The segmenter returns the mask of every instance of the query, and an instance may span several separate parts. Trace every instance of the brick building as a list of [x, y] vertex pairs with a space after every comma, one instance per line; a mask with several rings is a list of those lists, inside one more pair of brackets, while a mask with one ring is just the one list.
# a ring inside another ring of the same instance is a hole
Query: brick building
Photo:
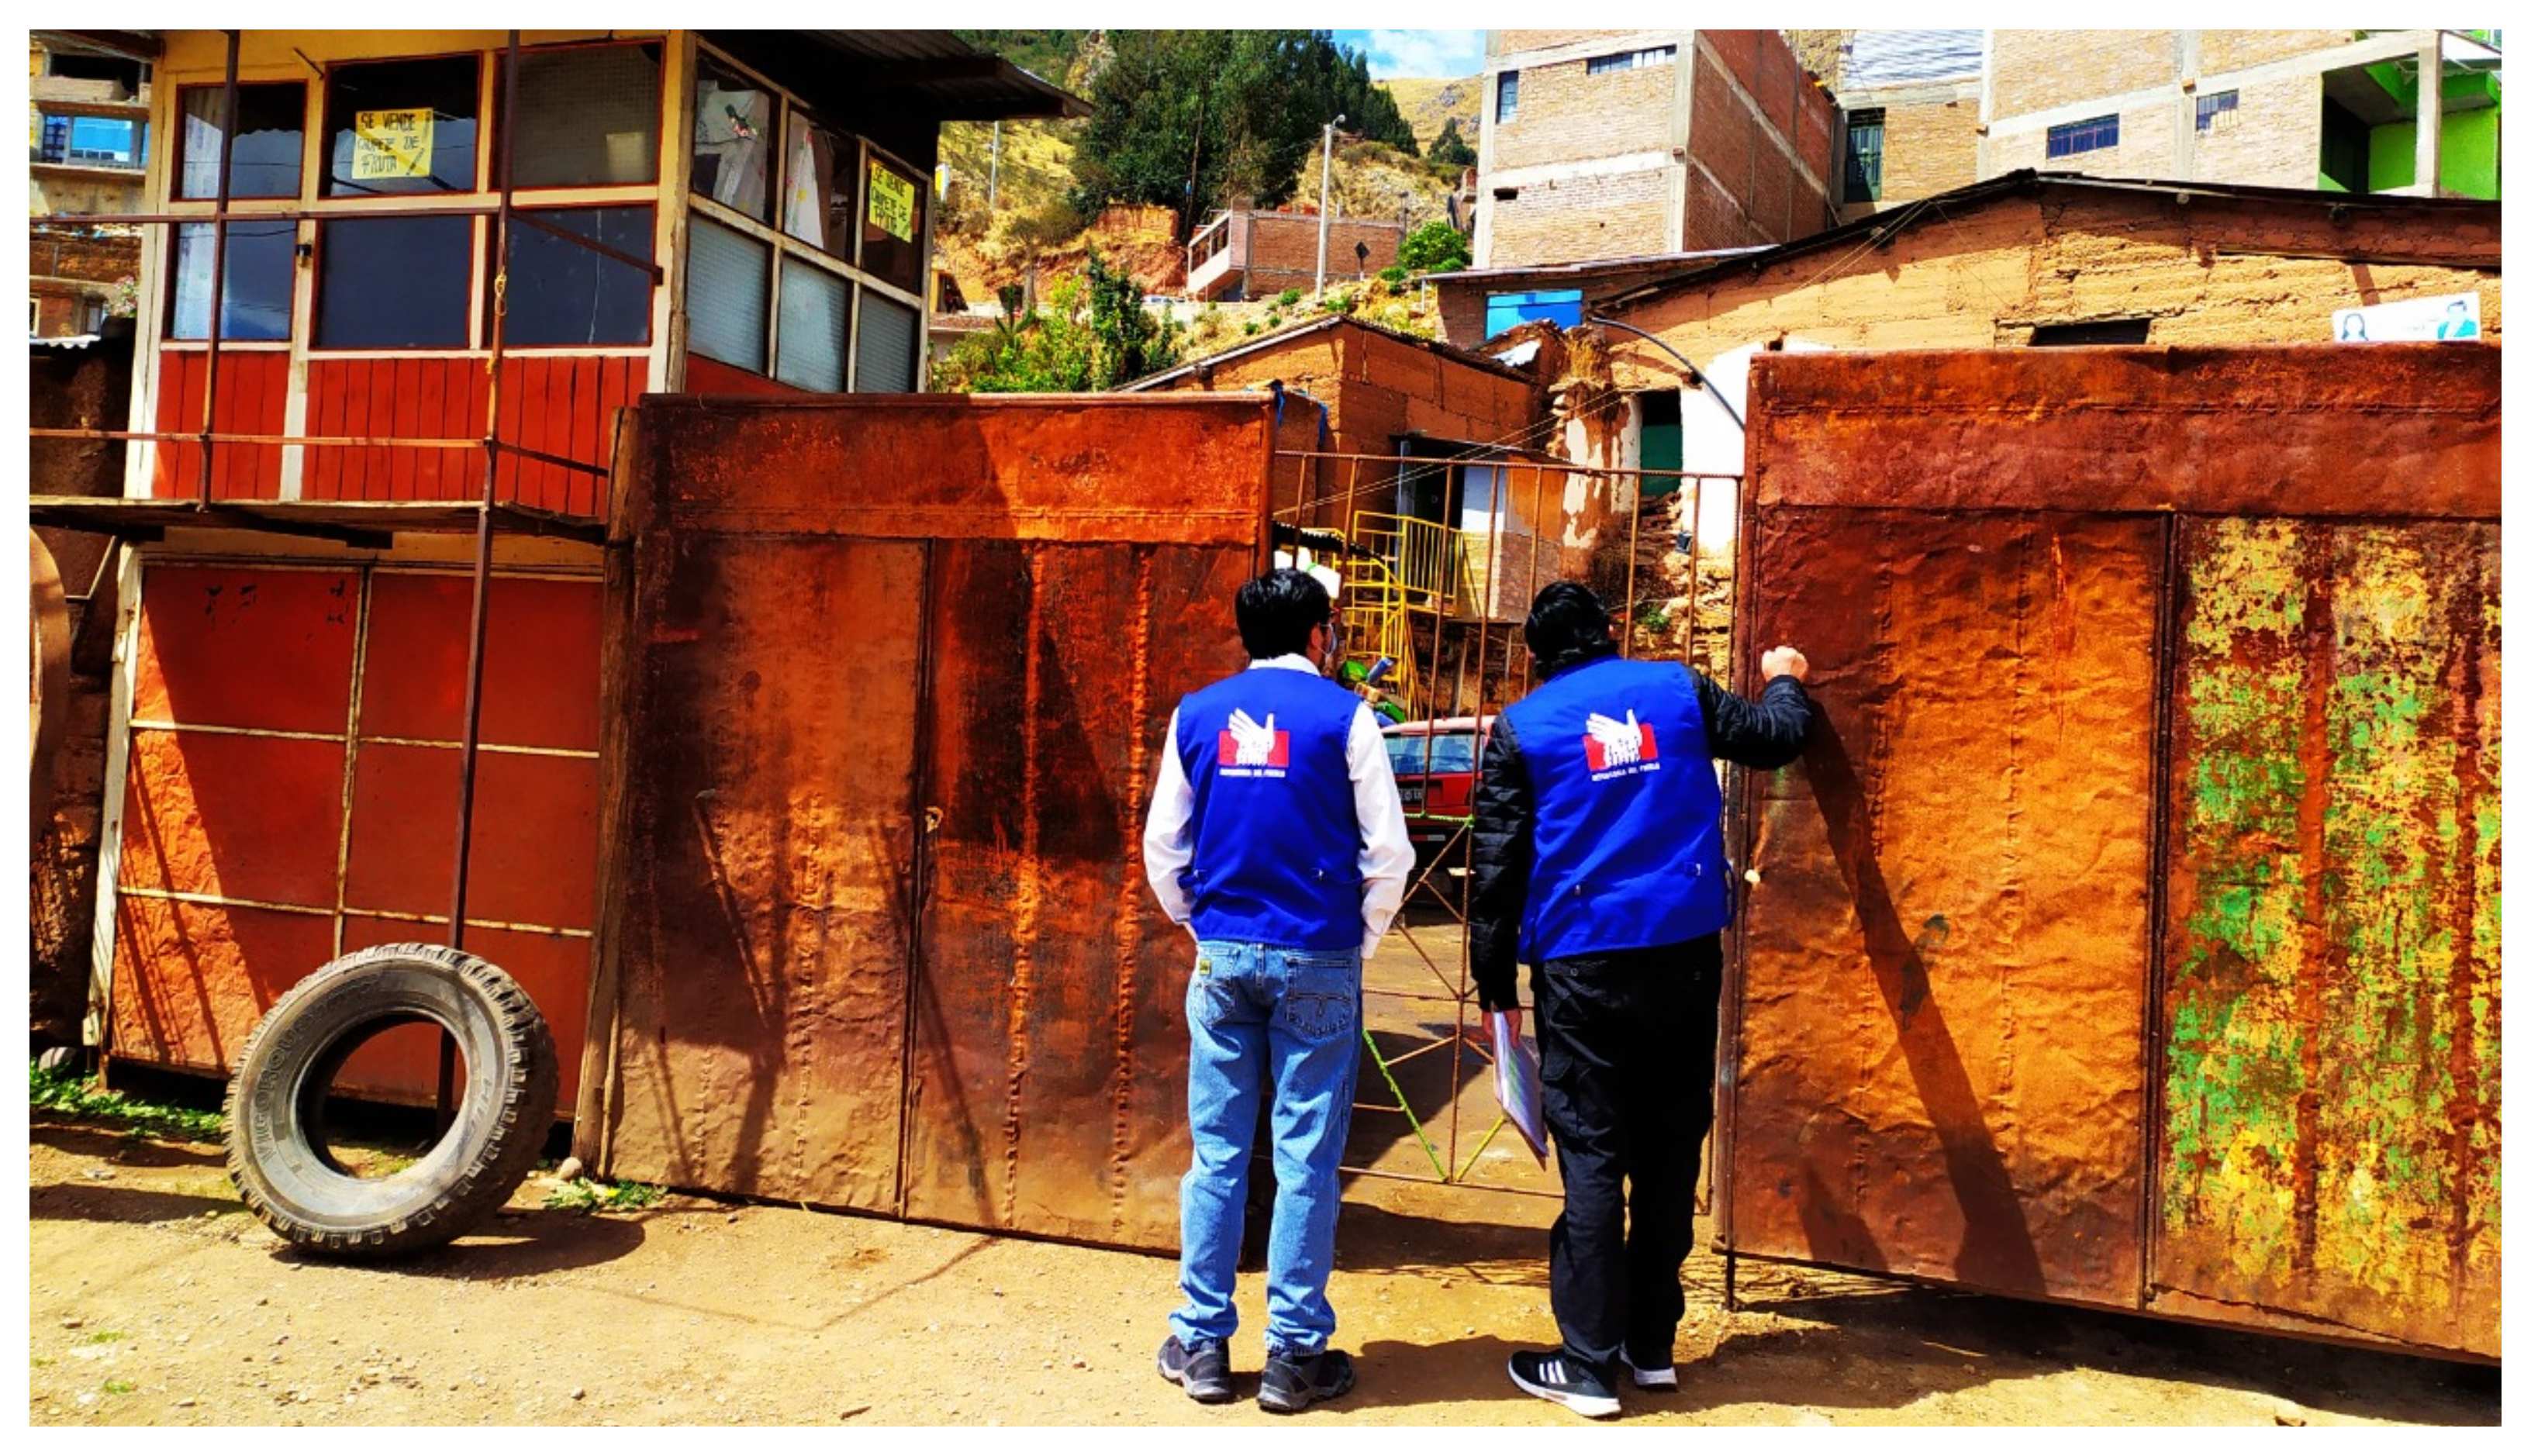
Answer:
[[[1313, 290], [1318, 281], [1320, 223], [1317, 213], [1271, 212], [1237, 209], [1217, 212], [1187, 244], [1187, 293], [1194, 298], [1226, 301], [1266, 299], [1289, 289]], [[1325, 274], [1330, 283], [1372, 276], [1395, 263], [1407, 226], [1401, 221], [1334, 218], [1326, 226]]]
[[[2061, 168], [2090, 174], [2224, 182], [2362, 194], [2421, 189], [2433, 194], [2490, 198], [2499, 196], [2497, 53], [2460, 35], [2430, 29], [2377, 31], [2300, 30], [1998, 30], [1992, 33], [1979, 175], [1992, 176], [2023, 167]], [[2440, 74], [2441, 86], [2420, 87], [2417, 76]]]
[[1474, 253], [1478, 267], [1559, 263], [1784, 243], [1828, 226], [1835, 110], [1833, 100], [1809, 78], [1775, 30], [1490, 30], [1481, 131]]
[[1985, 32], [1973, 29], [1871, 29], [1846, 32], [1836, 54], [1831, 84], [1843, 111], [1835, 199], [1840, 223], [1978, 181], [1978, 149], [1985, 62]]
[[[2334, 309], [2475, 292], [2486, 341], [2501, 340], [2501, 216], [2498, 204], [2470, 199], [2337, 196], [2314, 191], [2109, 180], [2025, 170], [1936, 196], [1931, 207], [1865, 218], [1788, 245], [1672, 263], [1660, 277], [1642, 264], [1447, 274], [1436, 279], [1445, 338], [1482, 341], [1491, 296], [1552, 280], [1581, 294], [1575, 312], [1609, 317], [1655, 334], [1665, 348], [1613, 334], [1605, 340], [1611, 384], [1625, 405], [1613, 432], [1587, 452], [1554, 442], [1569, 459], [1722, 474], [1740, 470], [1740, 427], [1712, 396], [1737, 409], [1749, 356], [1765, 349], [1965, 349], [2120, 343], [2193, 345], [2314, 343], [2332, 340]], [[1728, 538], [1728, 491], [1707, 493], [1703, 538]], [[1717, 388], [1685, 388], [1684, 370], [1668, 349], [1695, 362]]]
[[[1473, 352], [1390, 331], [1339, 314], [1330, 314], [1132, 383], [1128, 391], [1284, 391], [1292, 410], [1320, 412], [1319, 452], [1393, 459], [1424, 444], [1456, 450], [1483, 445], [1521, 446], [1541, 438], [1542, 395], [1532, 374]], [[1322, 461], [1315, 480], [1297, 477], [1281, 483], [1273, 504], [1279, 518], [1307, 526], [1343, 530], [1354, 507], [1385, 492], [1382, 469], [1341, 470]]]
[[139, 274], [141, 241], [135, 227], [56, 225], [43, 220], [52, 213], [124, 214], [141, 211], [147, 152], [151, 67], [146, 63], [88, 47], [57, 34], [30, 40], [30, 335], [42, 339], [97, 334], [119, 307], [129, 311], [122, 285]]

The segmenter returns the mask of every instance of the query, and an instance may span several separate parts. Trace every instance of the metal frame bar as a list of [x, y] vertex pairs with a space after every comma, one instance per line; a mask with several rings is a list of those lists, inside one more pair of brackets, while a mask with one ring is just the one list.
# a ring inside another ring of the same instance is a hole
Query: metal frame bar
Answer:
[[[1531, 590], [1542, 581], [1539, 556], [1551, 542], [1557, 552], [1554, 578], [1590, 569], [1566, 559], [1560, 529], [1549, 532], [1539, 524], [1547, 473], [1635, 480], [1637, 487], [1625, 536], [1627, 651], [1632, 652], [1644, 498], [1641, 487], [1646, 478], [1677, 479], [1692, 545], [1691, 605], [1703, 582], [1701, 512], [1705, 479], [1743, 482], [1738, 475], [1568, 463], [1516, 447], [1491, 446], [1449, 457], [1397, 456], [1335, 450], [1276, 450], [1276, 461], [1291, 461], [1303, 476], [1326, 461], [1345, 463], [1345, 485], [1322, 498], [1346, 505], [1345, 527], [1312, 530], [1350, 530], [1353, 503], [1376, 486], [1365, 482], [1364, 467], [1385, 467], [1397, 479], [1471, 465], [1491, 465], [1498, 473], [1486, 529], [1488, 543], [1482, 579], [1488, 597], [1457, 623], [1460, 651], [1446, 687], [1439, 679], [1439, 654], [1448, 639], [1439, 609], [1429, 635], [1421, 620], [1411, 624], [1409, 642], [1433, 652], [1432, 671], [1410, 671], [1407, 690], [1396, 700], [1412, 721], [1471, 715], [1481, 724], [1500, 708], [1489, 700], [1488, 674], [1497, 666], [1491, 641], [1497, 629], [1510, 630], [1495, 612], [1501, 600], [1502, 537], [1517, 475], [1525, 467], [1532, 476], [1529, 531], [1537, 537], [1528, 568]], [[1409, 885], [1404, 904], [1412, 906], [1428, 890], [1461, 924], [1456, 982], [1402, 916], [1391, 931], [1419, 957], [1440, 985], [1430, 988], [1364, 987], [1364, 996], [1403, 1007], [1451, 1007], [1451, 1029], [1426, 1036], [1391, 1058], [1369, 1036], [1366, 1041], [1383, 1073], [1450, 1045], [1449, 1102], [1430, 1123], [1423, 1120], [1395, 1087], [1398, 1106], [1375, 1100], [1357, 1103], [1357, 1110], [1405, 1115], [1424, 1153], [1439, 1167], [1438, 1176], [1347, 1164], [1346, 1174], [1541, 1199], [1561, 1199], [1560, 1189], [1512, 1187], [1472, 1178], [1478, 1157], [1491, 1145], [1500, 1128], [1470, 1129], [1476, 1145], [1462, 1152], [1459, 1125], [1466, 1059], [1490, 1060], [1486, 1039], [1470, 1040], [1473, 964], [1465, 928], [1467, 889], [1473, 870], [1473, 841], [1462, 823]], [[1500, 662], [1502, 681], [1493, 686], [1505, 696], [1517, 696], [1532, 674], [1524, 649], [1517, 683], [1512, 680], [1513, 645], [1507, 642]], [[1690, 664], [1711, 638], [1698, 632], [1693, 609], [1679, 650]], [[1340, 566], [1352, 554], [1314, 542], [1321, 559]], [[1437, 746], [1427, 733], [1424, 749], [1428, 769]], [[1461, 875], [1455, 892], [1441, 873], [1454, 867]], [[1477, 700], [1467, 702], [1472, 652]], [[1482, 772], [1485, 742], [1480, 737], [1475, 763]], [[1722, 1138], [1717, 1088], [1716, 1148]], [[1716, 1055], [1717, 1083], [1726, 1063]], [[1726, 644], [1739, 635], [1726, 628]]]

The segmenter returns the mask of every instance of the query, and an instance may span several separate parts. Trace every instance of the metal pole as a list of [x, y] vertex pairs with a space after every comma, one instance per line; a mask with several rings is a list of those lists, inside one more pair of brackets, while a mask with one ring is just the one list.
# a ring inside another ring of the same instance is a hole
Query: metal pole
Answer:
[[1643, 507], [1643, 479], [1637, 475], [1633, 482], [1637, 497], [1630, 512], [1626, 563], [1626, 599], [1627, 627], [1621, 655], [1631, 658], [1636, 625], [1637, 604], [1635, 595], [1641, 514]]
[[[498, 431], [513, 180], [519, 31], [510, 30], [504, 55], [500, 125], [498, 206], [494, 214], [492, 296], [486, 366], [488, 377], [483, 483], [478, 521], [463, 729], [460, 756], [450, 933], [450, 946], [463, 949], [474, 802], [478, 753], [491, 549], [500, 449]], [[453, 1037], [443, 1030], [439, 1052], [436, 1107], [443, 1130], [453, 1116], [456, 1046]]]
[[1585, 321], [1606, 328], [1614, 329], [1640, 338], [1662, 350], [1686, 368], [1690, 380], [1711, 397], [1745, 434], [1745, 420], [1720, 394], [1707, 375], [1686, 356], [1658, 336], [1639, 327], [1594, 313]]
[[217, 212], [212, 221], [212, 247], [207, 316], [203, 417], [197, 446], [197, 499], [205, 508], [211, 500], [216, 399], [222, 328], [225, 248], [227, 217], [231, 199], [233, 150], [237, 127], [241, 31], [226, 30], [226, 56], [222, 91], [222, 131], [216, 181]]
[[1323, 294], [1326, 274], [1331, 170], [1332, 136], [1335, 128], [1347, 119], [1341, 114], [1322, 127], [1322, 159], [1315, 293]]
[[992, 124], [988, 173], [988, 195], [987, 203], [988, 217], [997, 208], [998, 172], [1001, 143], [1001, 121], [997, 119]]

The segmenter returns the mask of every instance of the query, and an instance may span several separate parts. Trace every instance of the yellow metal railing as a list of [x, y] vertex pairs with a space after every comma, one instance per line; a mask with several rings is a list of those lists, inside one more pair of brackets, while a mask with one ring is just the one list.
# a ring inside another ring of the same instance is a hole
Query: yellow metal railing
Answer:
[[1372, 555], [1348, 558], [1342, 611], [1348, 655], [1370, 665], [1382, 656], [1395, 664], [1383, 687], [1390, 698], [1407, 704], [1418, 702], [1414, 620], [1450, 610], [1459, 592], [1462, 555], [1459, 532], [1433, 521], [1378, 512], [1356, 512], [1351, 523], [1351, 541]]
[[1447, 610], [1456, 591], [1460, 533], [1436, 522], [1391, 514], [1358, 511], [1352, 520], [1353, 542], [1379, 555], [1389, 568], [1407, 610], [1428, 612]]

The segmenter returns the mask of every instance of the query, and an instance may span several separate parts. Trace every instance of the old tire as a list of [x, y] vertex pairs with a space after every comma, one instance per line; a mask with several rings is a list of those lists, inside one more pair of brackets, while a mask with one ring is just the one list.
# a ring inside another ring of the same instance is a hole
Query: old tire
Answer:
[[[228, 1088], [226, 1105], [229, 1176], [252, 1210], [290, 1244], [335, 1258], [375, 1260], [432, 1247], [461, 1236], [508, 1200], [532, 1168], [551, 1127], [558, 1087], [558, 1059], [548, 1028], [531, 999], [510, 976], [484, 960], [441, 945], [387, 944], [338, 958], [296, 984], [255, 1027]], [[389, 1176], [364, 1180], [347, 1173], [326, 1150], [324, 1124], [328, 1089], [345, 1061], [373, 1032], [413, 1023], [436, 1024], [454, 1036], [462, 1058], [462, 1095], [453, 1127], [418, 1162]]]

